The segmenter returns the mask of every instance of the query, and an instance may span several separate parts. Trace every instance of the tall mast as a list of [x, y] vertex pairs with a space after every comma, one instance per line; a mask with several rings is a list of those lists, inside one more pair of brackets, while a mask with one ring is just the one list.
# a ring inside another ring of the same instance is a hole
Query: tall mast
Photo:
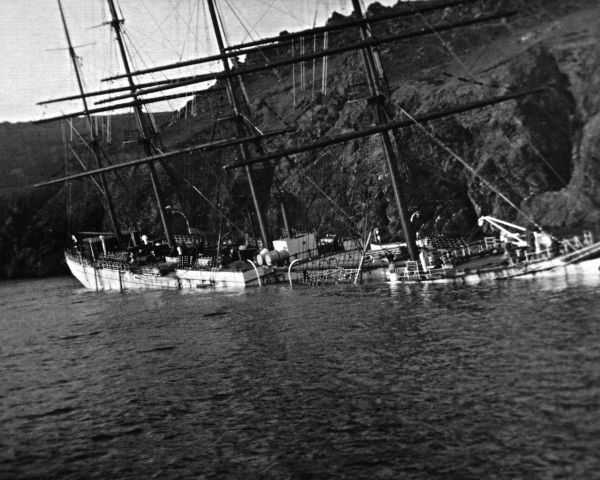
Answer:
[[[227, 91], [230, 103], [234, 111], [235, 117], [237, 136], [244, 137], [244, 120], [240, 110], [240, 106], [236, 96], [230, 67], [227, 59], [223, 57], [222, 62], [224, 70], [228, 76], [225, 77]], [[252, 167], [246, 164], [245, 168], [248, 182], [252, 198], [264, 248], [271, 248], [271, 242], [266, 227], [262, 210], [259, 204], [256, 192]], [[213, 27], [219, 50], [221, 55], [225, 55], [226, 51], [221, 32], [214, 4], [214, 0], [207, 0]], [[247, 161], [251, 157], [247, 144], [240, 144], [240, 151], [243, 161]]]
[[[440, 32], [506, 18], [515, 14], [515, 11], [506, 11], [453, 23], [448, 23], [433, 25], [427, 30], [419, 29], [383, 37], [373, 37], [368, 40], [312, 52], [286, 59], [266, 63], [258, 66], [239, 68], [228, 74], [224, 72], [212, 73], [137, 83], [137, 95], [155, 93], [212, 80], [222, 79], [228, 76], [237, 77], [247, 74], [263, 71], [347, 52], [413, 38]], [[146, 104], [173, 98], [180, 98], [206, 92], [206, 90], [201, 90], [150, 98], [138, 98], [137, 103]], [[131, 89], [127, 86], [85, 93], [87, 97], [123, 92]], [[97, 113], [132, 106], [135, 102], [112, 105], [112, 107], [91, 109], [89, 113]], [[110, 98], [106, 98], [95, 102], [97, 104], [112, 103], [118, 100], [132, 97], [132, 93], [124, 93]], [[80, 94], [64, 97], [38, 102], [39, 105], [81, 98]], [[81, 115], [85, 112], [80, 112], [39, 120], [35, 123], [41, 123]], [[203, 57], [193, 62], [182, 62], [183, 65], [205, 62], [212, 58], [223, 59], [227, 56]], [[151, 71], [168, 70], [178, 63], [154, 68]], [[132, 76], [147, 72], [147, 70], [131, 72]], [[237, 55], [247, 54], [250, 50], [237, 51]], [[123, 76], [105, 78], [104, 81], [109, 80]], [[373, 19], [369, 18], [369, 22], [378, 20], [378, 16]], [[349, 22], [342, 25], [351, 25], [357, 22]]]
[[[418, 255], [414, 233], [410, 223], [405, 194], [398, 169], [398, 160], [394, 151], [390, 132], [386, 129], [381, 136], [392, 187], [403, 232], [407, 243], [409, 254], [412, 260], [418, 260]], [[371, 96], [375, 101], [376, 124], [388, 123], [391, 117], [386, 104], [386, 96], [389, 90], [378, 54], [374, 47], [364, 47], [362, 51], [363, 59]], [[364, 41], [372, 37], [368, 22], [359, 24], [361, 40]], [[364, 17], [359, 0], [352, 0], [354, 14], [357, 19], [363, 19]]]
[[[409, 16], [415, 16], [417, 12], [411, 8], [401, 11], [358, 20], [346, 21], [289, 33], [284, 36], [280, 35], [230, 46], [225, 48], [226, 53], [213, 55], [206, 57], [180, 61], [165, 65], [147, 68], [132, 72], [133, 75], [147, 74], [174, 68], [179, 68], [229, 58], [234, 58], [244, 54], [249, 54], [263, 51], [267, 49], [280, 48], [284, 46], [289, 46], [292, 40], [305, 37], [311, 37], [328, 32], [334, 33], [339, 30], [344, 30], [368, 23], [379, 22]], [[467, 3], [473, 3], [481, 0], [451, 0], [443, 2], [436, 1], [434, 5], [420, 5], [418, 12], [420, 14], [443, 9]], [[126, 77], [126, 74], [119, 74], [103, 79], [105, 81], [114, 80]]]
[[[141, 139], [146, 155], [149, 156], [153, 153], [151, 141], [153, 134], [153, 128], [147, 121], [136, 93], [137, 89], [132, 76], [128, 58], [125, 48], [121, 33], [121, 26], [122, 20], [118, 17], [114, 2], [114, 0], [107, 0], [112, 18], [111, 25], [114, 30], [119, 48], [123, 64], [134, 101], [134, 109], [139, 130], [142, 137]], [[167, 220], [160, 186], [155, 168], [152, 163], [148, 163], [148, 168], [151, 181], [164, 232], [169, 247], [173, 246], [170, 230]]]
[[[104, 167], [101, 153], [97, 136], [93, 126], [92, 121], [87, 102], [76, 56], [71, 40], [66, 21], [62, 5], [61, 0], [58, 0], [58, 4], [66, 38], [68, 43], [69, 52], [72, 62], [83, 104], [91, 140], [91, 147], [97, 163], [99, 169]], [[111, 224], [119, 242], [121, 233], [115, 212], [114, 204], [108, 188], [105, 174], [102, 171], [99, 175], [103, 192], [108, 209]]]

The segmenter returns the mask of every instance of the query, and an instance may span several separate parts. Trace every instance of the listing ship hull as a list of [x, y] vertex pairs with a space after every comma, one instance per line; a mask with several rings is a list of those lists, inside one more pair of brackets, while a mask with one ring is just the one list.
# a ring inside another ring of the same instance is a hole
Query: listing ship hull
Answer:
[[181, 285], [181, 288], [200, 288], [208, 286], [223, 287], [236, 287], [257, 286], [268, 283], [274, 283], [279, 280], [273, 269], [265, 266], [257, 266], [256, 270], [236, 271], [205, 270], [187, 269], [177, 269], [175, 273]]
[[[420, 270], [410, 271], [406, 268], [395, 268], [390, 270], [389, 279], [391, 283], [446, 283], [475, 284], [484, 281], [513, 279], [518, 278], [547, 277], [566, 275], [577, 275], [596, 276], [600, 280], [600, 242], [581, 249], [577, 251], [551, 258], [540, 258], [530, 261], [505, 265], [498, 264], [494, 266], [470, 269], [465, 267], [433, 269], [428, 271]], [[502, 259], [500, 255], [497, 260]]]
[[274, 282], [278, 279], [273, 269], [263, 266], [244, 271], [185, 269], [176, 269], [167, 273], [152, 273], [150, 268], [147, 272], [133, 272], [124, 265], [120, 268], [110, 268], [104, 267], [80, 255], [66, 252], [65, 257], [66, 262], [73, 276], [86, 288], [99, 291], [113, 290], [117, 291], [147, 289], [162, 289], [166, 290], [191, 289], [210, 287], [235, 287], [240, 288]]

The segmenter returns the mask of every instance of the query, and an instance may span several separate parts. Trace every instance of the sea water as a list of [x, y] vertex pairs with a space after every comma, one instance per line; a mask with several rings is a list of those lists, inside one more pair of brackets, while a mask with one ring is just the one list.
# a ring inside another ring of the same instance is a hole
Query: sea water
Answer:
[[520, 280], [465, 286], [424, 285], [398, 286], [383, 285], [308, 287], [272, 286], [242, 290], [95, 292], [83, 290], [71, 277], [0, 283], [0, 479], [136, 478], [263, 479], [600, 478], [600, 275]]

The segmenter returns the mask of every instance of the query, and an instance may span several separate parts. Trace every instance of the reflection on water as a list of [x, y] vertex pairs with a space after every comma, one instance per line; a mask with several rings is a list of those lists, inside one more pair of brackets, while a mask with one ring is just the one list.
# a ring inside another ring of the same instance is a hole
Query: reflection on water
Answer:
[[1, 397], [0, 478], [294, 478], [372, 479], [377, 478], [600, 478], [600, 279], [557, 278], [518, 280], [470, 286], [421, 285], [405, 286], [378, 285], [291, 289], [283, 285], [234, 291], [96, 293], [80, 290], [71, 279], [0, 283], [0, 345]]

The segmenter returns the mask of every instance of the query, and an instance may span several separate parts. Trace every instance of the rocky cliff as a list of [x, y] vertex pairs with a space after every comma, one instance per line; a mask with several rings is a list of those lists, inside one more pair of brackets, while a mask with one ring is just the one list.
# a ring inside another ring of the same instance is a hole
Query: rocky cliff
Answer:
[[[599, 71], [597, 31], [600, 9], [595, 2], [492, 2], [446, 10], [422, 18], [432, 27], [495, 11], [516, 9], [519, 13], [508, 21], [498, 21], [386, 45], [380, 48], [383, 64], [388, 76], [396, 118], [418, 114], [482, 98], [540, 86], [549, 88], [543, 93], [426, 124], [427, 132], [417, 126], [397, 133], [397, 142], [411, 210], [419, 212], [420, 233], [473, 234], [477, 216], [490, 215], [525, 223], [535, 222], [551, 230], [573, 230], [584, 228], [598, 230], [599, 222], [597, 145], [599, 140], [597, 87]], [[276, 125], [274, 112], [287, 123], [296, 124], [301, 128], [287, 143], [301, 143], [320, 136], [357, 129], [373, 122], [364, 88], [362, 60], [359, 54], [347, 54], [328, 60], [328, 88], [324, 95], [315, 95], [309, 82], [303, 91], [298, 82], [293, 93], [288, 86], [265, 89], [264, 81], [247, 83], [250, 92], [256, 94], [256, 117], [263, 125]], [[356, 223], [387, 225], [390, 236], [399, 233], [380, 140], [375, 137], [296, 159], [300, 165], [310, 163], [314, 177], [327, 180], [323, 187], [339, 206], [347, 208]], [[303, 200], [304, 208], [314, 215], [313, 223], [318, 227], [343, 219], [333, 208], [325, 208], [323, 198], [304, 198], [305, 182], [286, 164], [277, 168], [287, 180], [287, 187]], [[374, 35], [381, 37], [422, 26], [418, 17], [373, 26]], [[346, 33], [333, 40], [339, 43], [357, 41]], [[389, 9], [374, 5], [369, 13], [385, 14]], [[291, 110], [286, 105], [291, 94], [296, 97], [296, 107]], [[312, 65], [306, 65], [305, 76], [312, 78]], [[322, 73], [317, 63], [316, 78]]]

